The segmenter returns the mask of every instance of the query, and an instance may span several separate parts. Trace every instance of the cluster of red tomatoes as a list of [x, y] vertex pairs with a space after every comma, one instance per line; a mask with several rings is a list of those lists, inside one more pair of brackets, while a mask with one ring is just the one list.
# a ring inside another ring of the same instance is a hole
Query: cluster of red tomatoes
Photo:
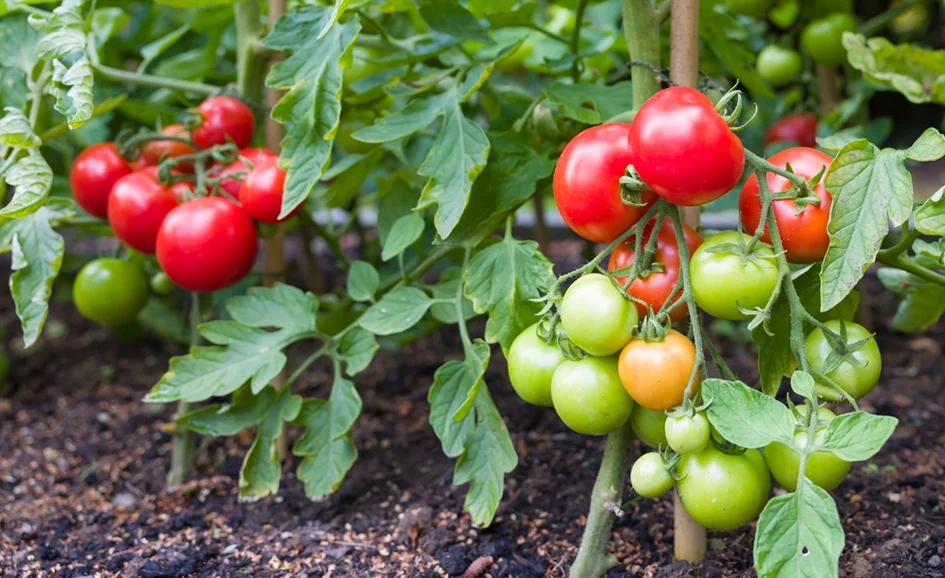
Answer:
[[[278, 165], [278, 155], [268, 150], [248, 148], [254, 134], [255, 122], [252, 110], [237, 98], [216, 95], [203, 101], [197, 109], [195, 126], [191, 129], [179, 124], [171, 125], [141, 147], [140, 155], [132, 163], [123, 157], [115, 143], [102, 143], [89, 147], [78, 156], [71, 169], [70, 182], [76, 202], [93, 216], [107, 219], [116, 237], [133, 250], [146, 254], [155, 254], [160, 267], [173, 283], [189, 291], [213, 292], [235, 284], [248, 274], [256, 259], [258, 247], [255, 221], [276, 224], [281, 209], [286, 173]], [[234, 145], [240, 149], [238, 160], [226, 166], [216, 164], [207, 170], [201, 182], [212, 183], [197, 191], [194, 165], [189, 158], [201, 151], [224, 145]], [[116, 266], [96, 263], [97, 275], [80, 275], [75, 289], [77, 306], [85, 314], [82, 284], [97, 278], [100, 287]], [[174, 183], [168, 184], [159, 180], [158, 163], [174, 158]], [[93, 312], [88, 318], [113, 326], [116, 316]], [[111, 273], [127, 279], [111, 288], [128, 287], [127, 274]], [[144, 304], [139, 297], [132, 302]]]
[[[771, 473], [788, 489], [796, 482], [800, 455], [786, 446], [726, 453], [724, 443], [713, 443], [709, 421], [700, 411], [680, 409], [686, 395], [696, 396], [700, 383], [695, 345], [686, 335], [672, 328], [654, 332], [637, 328], [642, 317], [659, 313], [673, 321], [681, 320], [687, 309], [676, 302], [682, 297], [681, 256], [689, 255], [690, 286], [698, 307], [717, 318], [743, 321], [768, 304], [782, 277], [766, 226], [757, 243], [751, 237], [764, 224], [757, 177], [751, 176], [743, 186], [739, 206], [744, 232], [725, 232], [704, 241], [696, 231], [683, 225], [681, 239], [670, 219], [645, 223], [639, 243], [632, 235], [613, 250], [607, 274], [586, 273], [568, 288], [558, 306], [561, 330], [545, 336], [541, 323], [529, 327], [514, 340], [507, 354], [510, 380], [517, 393], [528, 403], [553, 407], [564, 423], [578, 433], [601, 436], [629, 422], [640, 439], [652, 446], [672, 449], [679, 458], [669, 468], [660, 452], [649, 453], [635, 463], [631, 476], [634, 488], [643, 496], [659, 496], [675, 484], [686, 509], [697, 522], [712, 529], [730, 529], [747, 523], [761, 512], [769, 494]], [[556, 202], [565, 221], [582, 237], [598, 243], [612, 243], [640, 221], [658, 197], [676, 205], [699, 206], [724, 195], [742, 180], [745, 164], [744, 147], [708, 98], [694, 89], [676, 87], [660, 91], [641, 108], [631, 124], [606, 124], [584, 130], [566, 146], [558, 162], [553, 183]], [[826, 228], [832, 198], [819, 180], [832, 157], [812, 148], [794, 147], [773, 155], [767, 161], [803, 177], [809, 184], [803, 197], [774, 199], [772, 208], [789, 263], [821, 261], [830, 243]], [[859, 345], [837, 368], [826, 365], [832, 350], [828, 337], [818, 328], [807, 337], [807, 356], [813, 369], [823, 372], [854, 398], [867, 394], [879, 379], [879, 352], [868, 331], [855, 324], [830, 321], [826, 328]], [[827, 489], [837, 486], [850, 465], [820, 451], [809, 467], [822, 470], [810, 478]], [[638, 204], [625, 203], [621, 182], [630, 164], [646, 187]], [[791, 191], [795, 186], [785, 177], [767, 172], [768, 187], [773, 194]], [[569, 360], [557, 343], [563, 336], [588, 355]], [[638, 247], [653, 247], [642, 255], [651, 262], [634, 268]], [[837, 400], [839, 392], [822, 386], [822, 397]], [[799, 433], [796, 448], [804, 448], [806, 433]]]

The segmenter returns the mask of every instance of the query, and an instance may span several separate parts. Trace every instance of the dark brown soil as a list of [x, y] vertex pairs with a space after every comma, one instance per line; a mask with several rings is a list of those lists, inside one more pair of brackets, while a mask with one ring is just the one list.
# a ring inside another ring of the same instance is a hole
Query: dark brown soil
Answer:
[[[426, 394], [437, 365], [460, 349], [449, 327], [399, 352], [381, 352], [372, 367], [357, 379], [365, 406], [354, 435], [361, 456], [336, 495], [318, 504], [307, 499], [294, 475], [295, 458], [286, 469], [280, 495], [252, 503], [238, 502], [238, 470], [251, 436], [206, 441], [193, 482], [168, 495], [162, 488], [171, 440], [164, 427], [172, 408], [145, 405], [139, 400], [164, 371], [171, 347], [152, 340], [136, 344], [119, 343], [105, 330], [89, 326], [66, 304], [54, 307], [52, 329], [36, 352], [16, 359], [14, 396], [0, 402], [0, 576], [140, 576], [148, 578], [196, 576], [429, 577], [462, 575], [479, 557], [492, 557], [488, 576], [521, 578], [564, 577], [575, 554], [604, 440], [569, 433], [552, 412], [521, 404], [506, 381], [502, 356], [495, 352], [487, 380], [519, 451], [520, 464], [507, 480], [506, 494], [494, 524], [487, 530], [474, 529], [461, 510], [465, 489], [451, 486], [453, 463], [443, 455], [428, 422]], [[863, 405], [871, 411], [897, 416], [902, 422], [893, 439], [870, 463], [856, 464], [848, 480], [834, 493], [848, 534], [841, 575], [859, 578], [945, 577], [945, 389], [942, 348], [945, 329], [941, 325], [924, 336], [904, 336], [878, 331], [885, 362], [882, 385]], [[751, 577], [752, 530], [711, 535], [708, 559], [699, 567], [673, 562], [671, 499], [633, 502], [615, 528], [615, 547], [620, 563], [608, 577]], [[735, 342], [720, 338], [728, 358], [751, 379], [751, 360]], [[317, 366], [303, 380], [306, 395], [323, 394], [329, 374]], [[0, 315], [11, 328], [10, 343], [18, 337], [10, 298], [0, 296]], [[889, 302], [876, 314], [879, 329], [889, 320]]]

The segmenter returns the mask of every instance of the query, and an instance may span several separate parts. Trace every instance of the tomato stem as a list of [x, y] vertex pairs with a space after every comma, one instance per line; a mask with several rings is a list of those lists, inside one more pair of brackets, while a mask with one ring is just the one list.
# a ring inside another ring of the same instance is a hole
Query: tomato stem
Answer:
[[[171, 488], [177, 486], [186, 481], [191, 472], [195, 456], [195, 445], [192, 431], [177, 424], [173, 434], [171, 464], [166, 477], [166, 487]], [[199, 328], [202, 318], [201, 298], [199, 293], [191, 293], [191, 299], [189, 320], [190, 324], [190, 348], [192, 349], [198, 345], [200, 341]], [[191, 403], [182, 399], [178, 402], [174, 418], [175, 422], [191, 411]]]

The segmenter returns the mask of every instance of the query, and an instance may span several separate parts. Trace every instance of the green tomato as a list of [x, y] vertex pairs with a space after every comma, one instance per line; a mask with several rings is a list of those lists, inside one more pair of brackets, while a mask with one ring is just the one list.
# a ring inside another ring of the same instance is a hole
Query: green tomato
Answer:
[[575, 432], [587, 435], [604, 435], [622, 426], [628, 420], [633, 408], [633, 401], [624, 389], [620, 381], [615, 357], [589, 357], [575, 361], [566, 361], [559, 366], [552, 377], [551, 392], [554, 408], [564, 423]]
[[73, 299], [77, 308], [82, 315], [93, 322], [108, 326], [122, 325], [133, 321], [147, 302], [149, 290], [148, 281], [139, 267], [133, 263], [113, 258], [100, 258], [89, 262], [80, 271], [75, 280], [73, 287]]
[[[859, 399], [871, 392], [879, 380], [882, 367], [881, 355], [877, 344], [871, 333], [856, 323], [831, 320], [824, 323], [825, 327], [838, 335], [842, 324], [846, 327], [846, 344], [852, 344], [866, 339], [866, 343], [848, 355], [854, 360], [844, 359], [836, 368], [824, 373], [825, 366], [832, 349], [821, 328], [814, 329], [805, 340], [807, 358], [813, 370], [819, 373], [823, 373], [854, 399]], [[843, 398], [834, 388], [818, 383], [817, 390], [819, 395], [826, 400], [839, 401]]]
[[158, 295], [165, 296], [171, 293], [174, 289], [176, 285], [174, 283], [167, 274], [161, 271], [152, 276], [150, 280], [150, 287], [153, 292]]
[[822, 18], [837, 13], [849, 14], [853, 12], [853, 4], [854, 0], [816, 0], [812, 2], [804, 2], [805, 7], [804, 11], [807, 18], [813, 20]]
[[676, 485], [680, 500], [688, 513], [699, 524], [712, 530], [731, 530], [747, 524], [757, 516], [766, 504], [771, 487], [770, 473], [759, 450], [750, 449], [739, 455], [726, 454], [710, 444], [702, 452], [684, 455], [680, 461], [677, 470], [680, 477]]
[[742, 15], [759, 17], [764, 15], [772, 6], [774, 0], [726, 0], [725, 4], [729, 12]]
[[767, 45], [759, 54], [756, 65], [759, 75], [773, 86], [778, 88], [794, 83], [801, 77], [804, 68], [802, 56], [796, 50], [776, 45]]
[[910, 6], [893, 19], [893, 21], [889, 24], [889, 28], [894, 34], [902, 36], [910, 36], [916, 33], [921, 33], [927, 30], [930, 21], [928, 8], [923, 4], [915, 4]]
[[565, 293], [559, 309], [563, 328], [571, 341], [585, 351], [594, 356], [605, 356], [614, 354], [630, 341], [633, 330], [639, 322], [636, 306], [616, 288], [609, 278], [601, 274], [593, 273], [584, 276], [572, 284]]
[[508, 370], [511, 383], [517, 394], [527, 403], [543, 406], [553, 406], [551, 391], [551, 383], [556, 370], [566, 359], [556, 344], [548, 344], [540, 338], [537, 331], [539, 324], [536, 323], [526, 329], [516, 337], [508, 351]]
[[699, 412], [691, 416], [669, 417], [665, 423], [665, 436], [670, 447], [679, 454], [688, 454], [700, 452], [708, 445], [710, 434], [710, 425], [704, 413]]
[[774, 254], [770, 246], [758, 242], [748, 259], [738, 254], [739, 234], [746, 245], [752, 238], [747, 234], [735, 232], [726, 232], [714, 236], [702, 243], [693, 255], [690, 264], [693, 296], [700, 308], [717, 318], [732, 320], [743, 320], [749, 317], [740, 311], [739, 306], [749, 309], [766, 305], [776, 286], [780, 275]]
[[630, 478], [631, 484], [634, 490], [643, 497], [654, 498], [660, 497], [673, 487], [674, 481], [667, 470], [662, 458], [658, 452], [650, 452], [643, 455], [635, 461], [631, 469]]
[[665, 432], [665, 423], [667, 419], [667, 414], [663, 411], [650, 410], [636, 403], [632, 412], [630, 419], [631, 427], [634, 433], [639, 440], [646, 445], [652, 448], [657, 449], [668, 446], [668, 443]]
[[835, 13], [811, 22], [803, 29], [801, 37], [801, 49], [819, 64], [837, 66], [846, 62], [846, 51], [842, 43], [843, 32], [856, 32], [856, 20], [852, 15], [844, 13]]
[[[771, 473], [781, 486], [792, 492], [796, 490], [800, 464], [800, 453], [806, 448], [809, 438], [807, 431], [797, 431], [793, 437], [791, 447], [780, 442], [774, 442], [765, 447], [764, 455]], [[828, 491], [835, 489], [843, 481], [850, 470], [852, 464], [827, 451], [820, 450], [809, 454], [805, 469], [805, 477], [816, 485]], [[822, 444], [827, 428], [817, 430], [815, 438], [817, 444]]]

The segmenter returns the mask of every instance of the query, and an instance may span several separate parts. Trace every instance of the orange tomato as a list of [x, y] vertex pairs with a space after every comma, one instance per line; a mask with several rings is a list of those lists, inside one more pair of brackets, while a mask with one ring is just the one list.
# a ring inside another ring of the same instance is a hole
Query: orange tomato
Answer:
[[[618, 371], [621, 382], [628, 393], [642, 407], [657, 411], [667, 410], [682, 403], [685, 391], [696, 360], [696, 352], [693, 344], [684, 334], [671, 329], [662, 342], [648, 342], [641, 339], [632, 339], [619, 354]], [[700, 384], [701, 377], [697, 375], [692, 394], [696, 392]]]

